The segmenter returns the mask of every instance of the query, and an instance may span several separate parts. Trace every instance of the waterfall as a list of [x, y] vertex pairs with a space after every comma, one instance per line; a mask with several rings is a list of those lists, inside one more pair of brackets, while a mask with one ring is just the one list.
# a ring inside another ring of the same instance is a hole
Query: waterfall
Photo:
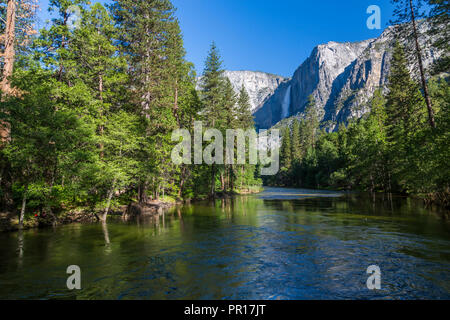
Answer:
[[285, 119], [285, 118], [289, 117], [291, 100], [291, 85], [290, 85], [287, 90], [283, 101], [282, 108], [282, 115], [281, 119]]

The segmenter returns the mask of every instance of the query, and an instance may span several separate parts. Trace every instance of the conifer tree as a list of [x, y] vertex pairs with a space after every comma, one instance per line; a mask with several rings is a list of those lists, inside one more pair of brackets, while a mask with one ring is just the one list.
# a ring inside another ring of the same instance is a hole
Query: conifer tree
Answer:
[[[36, 34], [35, 26], [36, 14], [38, 7], [37, 0], [24, 0], [20, 1], [14, 0], [8, 0], [5, 7], [1, 7], [0, 16], [1, 20], [0, 27], [0, 57], [1, 67], [0, 94], [3, 96], [15, 94], [10, 82], [14, 69], [14, 65], [17, 59], [16, 54], [23, 55], [28, 52], [31, 41]], [[10, 137], [10, 124], [0, 119], [0, 146], [7, 142]]]
[[428, 112], [428, 117], [429, 123], [432, 128], [436, 128], [435, 119], [435, 112], [433, 108], [426, 79], [426, 73], [424, 65], [423, 49], [420, 43], [420, 38], [421, 36], [418, 25], [418, 20], [426, 17], [426, 14], [421, 10], [423, 6], [423, 0], [391, 0], [396, 6], [394, 12], [396, 19], [392, 24], [402, 24], [397, 27], [397, 35], [400, 36], [405, 43], [412, 42], [414, 43], [414, 55], [417, 62], [417, 67], [419, 71], [422, 89]]
[[387, 137], [390, 147], [389, 147], [391, 171], [397, 175], [397, 181], [402, 172], [408, 169], [409, 159], [412, 155], [411, 148], [411, 144], [416, 134], [423, 124], [424, 117], [423, 100], [418, 84], [412, 80], [407, 67], [407, 63], [404, 50], [399, 43], [396, 43], [394, 50], [389, 78], [388, 88], [389, 92], [386, 98], [386, 110], [387, 116], [386, 120], [387, 130]]
[[[237, 104], [237, 124], [236, 128], [241, 129], [245, 131], [254, 129], [254, 121], [253, 116], [251, 110], [250, 98], [247, 91], [243, 85], [240, 90], [238, 99]], [[254, 180], [255, 165], [249, 164], [239, 165], [239, 172], [237, 180], [239, 181], [239, 187], [242, 191], [244, 185], [251, 185]], [[250, 151], [251, 144], [246, 140], [246, 150]], [[249, 153], [247, 151], [246, 157]]]
[[291, 133], [289, 127], [287, 126], [284, 130], [282, 136], [282, 142], [280, 150], [281, 161], [281, 165], [284, 170], [288, 170], [291, 168], [292, 160], [292, 150], [291, 137]]
[[305, 138], [306, 148], [313, 148], [314, 150], [316, 144], [317, 134], [319, 127], [319, 118], [318, 116], [314, 98], [309, 95], [307, 107], [305, 109], [305, 129], [303, 133], [305, 134]]
[[297, 118], [293, 120], [292, 129], [292, 143], [291, 141], [292, 147], [292, 158], [295, 163], [299, 162], [300, 161], [302, 156], [301, 151], [301, 145], [300, 128], [300, 124]]
[[[229, 129], [234, 129], [239, 125], [239, 121], [237, 112], [236, 107], [237, 98], [230, 80], [226, 78], [224, 83], [223, 92], [223, 116], [224, 118], [223, 125], [220, 129], [224, 137], [226, 136], [226, 131]], [[220, 176], [221, 180], [221, 186], [222, 192], [226, 192], [227, 188], [234, 189], [234, 174], [233, 165], [227, 164], [222, 167]], [[224, 139], [224, 151], [226, 147], [226, 139]]]
[[[219, 52], [214, 42], [212, 44], [206, 60], [202, 79], [201, 80], [201, 98], [204, 109], [201, 111], [206, 125], [211, 128], [220, 129], [224, 127], [224, 119], [226, 122], [224, 102], [224, 89], [226, 82], [223, 73], [222, 63]], [[217, 168], [215, 164], [211, 164], [210, 197], [214, 198], [215, 196], [216, 180]]]
[[253, 128], [254, 126], [254, 119], [251, 110], [250, 98], [246, 89], [243, 84], [239, 93], [239, 98], [237, 102], [237, 113], [239, 121], [239, 125], [238, 128], [244, 129]]
[[203, 114], [207, 125], [214, 128], [221, 125], [220, 123], [223, 119], [224, 112], [223, 99], [223, 90], [226, 80], [223, 74], [224, 71], [222, 65], [220, 54], [214, 42], [212, 44], [206, 60], [202, 79], [201, 80], [201, 97], [204, 107]]
[[[71, 83], [76, 83], [81, 80], [91, 93], [93, 104], [91, 113], [93, 121], [97, 126], [99, 156], [100, 160], [100, 169], [104, 174], [98, 176], [97, 184], [98, 190], [106, 196], [105, 209], [101, 217], [104, 222], [108, 214], [112, 198], [117, 189], [125, 187], [131, 178], [128, 174], [133, 171], [125, 169], [129, 166], [123, 161], [134, 162], [132, 156], [136, 156], [136, 151], [126, 150], [121, 141], [116, 141], [115, 138], [123, 139], [116, 132], [122, 128], [134, 128], [136, 123], [126, 123], [127, 119], [136, 121], [131, 115], [127, 115], [118, 107], [126, 101], [127, 93], [124, 89], [127, 80], [125, 59], [117, 54], [117, 50], [112, 41], [117, 38], [117, 30], [111, 17], [105, 8], [97, 2], [88, 10], [84, 11], [82, 22], [79, 29], [74, 30], [70, 49], [69, 47], [71, 61], [67, 64], [68, 78]], [[108, 122], [117, 118], [117, 112], [121, 115], [123, 122], [119, 125], [115, 121], [114, 130]], [[115, 149], [117, 145], [121, 146], [121, 153]], [[129, 137], [135, 136], [132, 132], [128, 132]], [[119, 160], [122, 166], [115, 165]], [[134, 146], [131, 142], [127, 147]]]
[[167, 174], [172, 168], [170, 160], [170, 132], [177, 127], [176, 112], [178, 97], [178, 85], [179, 77], [174, 75], [174, 70], [178, 71], [182, 67], [184, 52], [178, 22], [174, 15], [174, 6], [167, 0], [151, 0], [147, 1], [115, 0], [111, 7], [113, 13], [120, 32], [120, 49], [127, 59], [129, 66], [128, 70], [130, 82], [128, 87], [132, 92], [134, 97], [133, 104], [135, 113], [143, 117], [143, 128], [142, 133], [145, 141], [141, 154], [139, 180], [140, 178], [138, 197], [141, 202], [145, 202], [147, 198], [146, 190], [151, 186], [154, 197], [159, 198], [160, 191], [167, 185]]
[[446, 0], [427, 0], [427, 5], [431, 8], [428, 12], [427, 18], [431, 25], [429, 33], [433, 40], [433, 47], [443, 50], [443, 56], [437, 61], [433, 67], [433, 73], [436, 74], [443, 72], [448, 72], [450, 68], [450, 1]]

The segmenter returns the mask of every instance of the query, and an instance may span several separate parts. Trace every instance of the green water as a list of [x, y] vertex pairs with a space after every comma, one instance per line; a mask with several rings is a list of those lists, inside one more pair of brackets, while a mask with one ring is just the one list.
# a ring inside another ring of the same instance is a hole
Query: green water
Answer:
[[[415, 299], [450, 299], [450, 224], [440, 213], [424, 208], [421, 203], [408, 199], [395, 198], [392, 202], [381, 197], [374, 202], [363, 196], [345, 196], [335, 193], [306, 190], [280, 189], [269, 188], [261, 194], [182, 206], [155, 217], [144, 218], [126, 223], [114, 218], [106, 224], [79, 225], [75, 224], [55, 228], [0, 234], [0, 299]], [[69, 291], [66, 286], [68, 265], [78, 265], [81, 269], [81, 290]], [[367, 288], [367, 267], [377, 264], [381, 270], [381, 289], [373, 291]]]

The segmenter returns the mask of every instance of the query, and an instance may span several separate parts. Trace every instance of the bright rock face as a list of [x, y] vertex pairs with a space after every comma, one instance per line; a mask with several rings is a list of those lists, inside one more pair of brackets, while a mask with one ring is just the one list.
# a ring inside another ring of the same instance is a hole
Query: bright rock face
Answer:
[[[351, 118], [359, 118], [370, 110], [368, 103], [374, 92], [378, 88], [385, 89], [387, 82], [394, 43], [394, 33], [392, 28], [387, 28], [379, 38], [353, 43], [341, 43], [331, 42], [316, 47], [310, 56], [295, 72], [292, 79], [281, 83], [273, 94], [254, 112], [256, 127], [264, 129], [268, 129], [283, 119], [296, 115], [301, 115], [305, 110], [309, 94], [314, 97], [322, 122], [328, 130], [335, 130], [340, 123], [345, 123]], [[424, 46], [423, 54], [425, 67], [429, 66], [441, 55], [431, 48]], [[427, 28], [423, 24], [420, 29]]]
[[225, 71], [224, 75], [229, 78], [236, 93], [240, 91], [243, 84], [246, 89], [250, 97], [250, 100], [253, 112], [265, 102], [267, 98], [274, 94], [275, 91], [281, 83], [285, 82], [287, 80], [280, 76], [270, 74], [261, 72], [245, 71]]

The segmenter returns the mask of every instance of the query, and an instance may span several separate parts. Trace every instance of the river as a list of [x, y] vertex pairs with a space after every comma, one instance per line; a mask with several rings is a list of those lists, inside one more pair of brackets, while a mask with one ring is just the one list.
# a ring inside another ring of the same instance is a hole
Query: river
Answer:
[[[375, 201], [360, 195], [347, 195], [334, 192], [291, 189], [268, 188], [261, 194], [235, 197], [231, 199], [197, 203], [174, 208], [156, 217], [148, 217], [130, 222], [112, 219], [106, 224], [75, 224], [52, 228], [0, 234], [0, 299], [418, 299], [450, 299], [450, 223], [437, 212], [424, 208], [420, 202], [406, 198], [390, 199], [380, 196]], [[81, 271], [81, 290], [68, 290], [66, 286], [66, 271], [69, 265], [78, 265]], [[366, 283], [368, 278], [367, 268], [373, 265], [380, 267], [381, 290], [369, 290]]]

